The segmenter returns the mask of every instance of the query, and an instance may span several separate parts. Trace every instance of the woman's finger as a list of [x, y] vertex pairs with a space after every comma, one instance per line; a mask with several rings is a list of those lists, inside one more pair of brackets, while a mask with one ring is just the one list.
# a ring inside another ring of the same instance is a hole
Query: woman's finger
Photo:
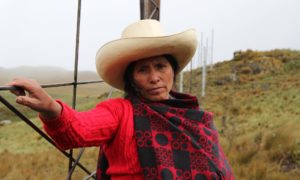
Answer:
[[41, 87], [40, 86], [37, 81], [30, 79], [18, 78], [14, 78], [12, 82], [8, 83], [8, 85], [13, 86], [15, 86], [25, 90], [26, 91], [30, 92], [37, 88], [37, 87]]
[[24, 105], [32, 109], [36, 110], [39, 106], [39, 101], [36, 99], [26, 96], [20, 96], [16, 98], [16, 102], [19, 104]]
[[23, 89], [19, 87], [14, 86], [16, 87], [15, 90], [11, 90], [9, 91], [17, 96], [25, 96], [26, 94], [24, 90], [25, 89]]

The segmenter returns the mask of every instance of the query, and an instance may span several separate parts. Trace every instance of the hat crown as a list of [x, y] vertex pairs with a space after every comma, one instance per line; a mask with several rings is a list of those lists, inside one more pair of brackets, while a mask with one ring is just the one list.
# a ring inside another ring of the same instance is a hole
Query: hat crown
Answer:
[[146, 19], [148, 20], [142, 20], [135, 23], [131, 24], [124, 29], [122, 33], [122, 38], [142, 37], [153, 37], [164, 36], [163, 29], [161, 24], [159, 21], [151, 19]]

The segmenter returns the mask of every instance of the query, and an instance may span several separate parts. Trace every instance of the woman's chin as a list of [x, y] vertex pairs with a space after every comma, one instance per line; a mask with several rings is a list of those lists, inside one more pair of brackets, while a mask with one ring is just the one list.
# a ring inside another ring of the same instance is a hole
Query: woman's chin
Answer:
[[165, 94], [156, 94], [154, 95], [147, 95], [145, 98], [151, 101], [158, 101], [165, 100], [169, 98], [169, 96]]

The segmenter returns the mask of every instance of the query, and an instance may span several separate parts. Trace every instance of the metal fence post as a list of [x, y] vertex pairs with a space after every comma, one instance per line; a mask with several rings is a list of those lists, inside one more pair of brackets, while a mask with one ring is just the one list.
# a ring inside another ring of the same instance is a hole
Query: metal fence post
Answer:
[[160, 16], [160, 0], [140, 0], [140, 19], [154, 19], [159, 20]]

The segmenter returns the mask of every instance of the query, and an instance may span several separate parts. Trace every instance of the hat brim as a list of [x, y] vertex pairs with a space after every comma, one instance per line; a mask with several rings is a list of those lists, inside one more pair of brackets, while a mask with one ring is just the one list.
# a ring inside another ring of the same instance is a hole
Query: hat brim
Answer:
[[129, 64], [135, 61], [146, 58], [160, 55], [169, 54], [173, 56], [176, 60], [178, 64], [178, 70], [174, 73], [178, 74], [188, 63], [193, 56], [195, 52], [197, 45], [197, 38], [195, 29], [191, 29], [180, 33], [168, 36], [150, 37], [145, 37], [125, 38], [112, 41], [102, 46], [98, 51], [96, 55], [96, 68], [98, 73], [103, 80], [110, 85], [118, 89], [123, 90], [124, 88], [124, 74], [126, 69]]

